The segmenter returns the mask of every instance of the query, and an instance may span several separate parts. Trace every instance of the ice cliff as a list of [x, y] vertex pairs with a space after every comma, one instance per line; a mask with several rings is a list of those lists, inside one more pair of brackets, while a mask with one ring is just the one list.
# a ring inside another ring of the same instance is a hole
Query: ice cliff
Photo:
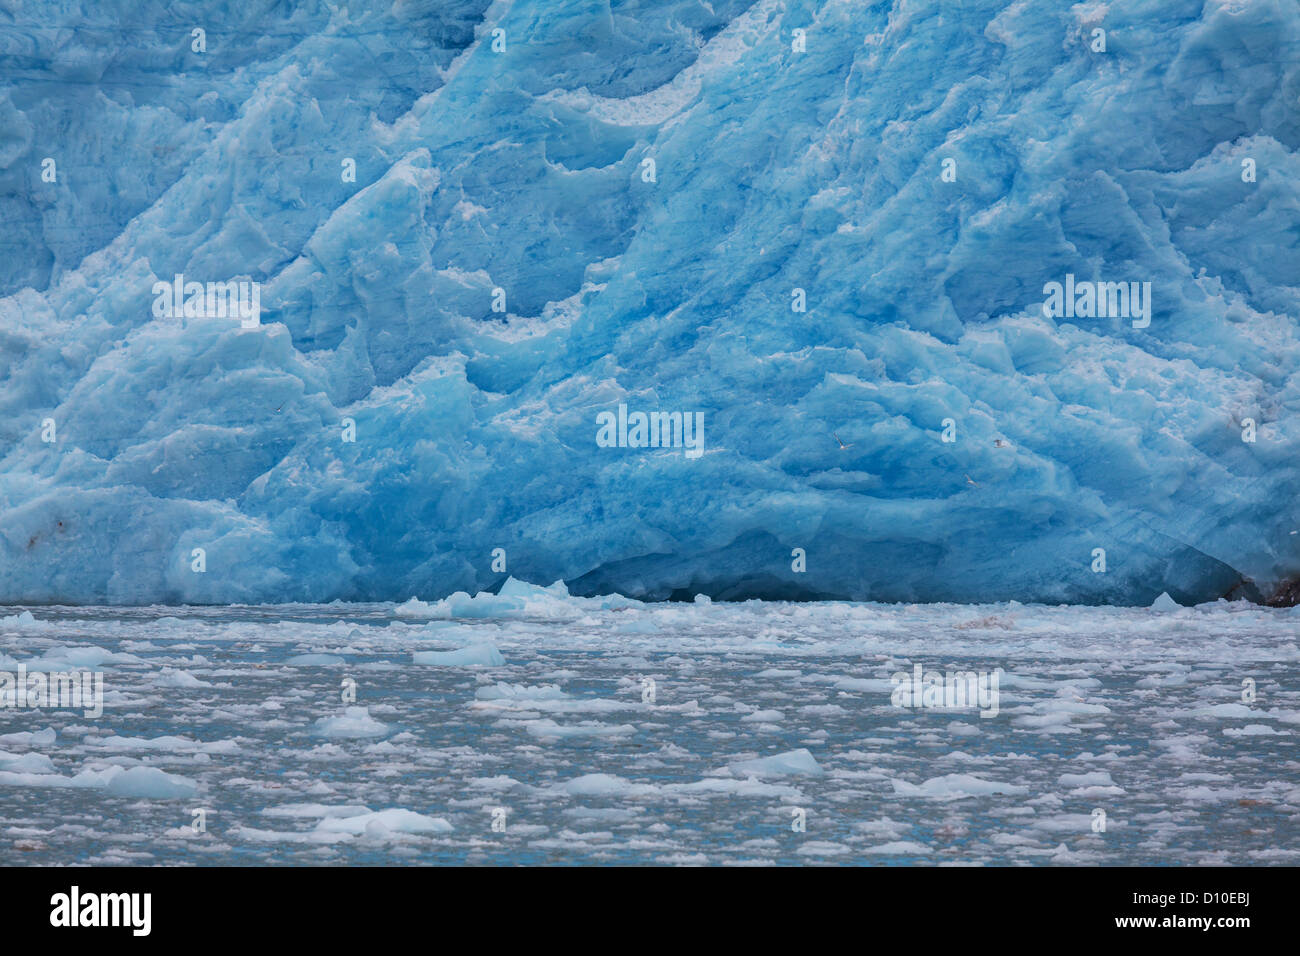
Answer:
[[[574, 594], [1143, 603], [1166, 591], [1183, 603], [1227, 595], [1275, 599], [1300, 575], [1300, 153], [1300, 7], [1291, 0], [1136, 0], [1127, 4], [898, 0], [888, 3], [697, 0], [296, 4], [0, 1], [0, 601], [142, 603], [436, 599], [505, 580], [566, 581]], [[155, 288], [181, 274], [187, 282], [258, 282], [261, 321], [160, 314]], [[702, 454], [598, 441], [599, 415], [628, 411], [702, 414]], [[1070, 283], [1149, 283], [1149, 316], [1045, 313], [1046, 286]]]

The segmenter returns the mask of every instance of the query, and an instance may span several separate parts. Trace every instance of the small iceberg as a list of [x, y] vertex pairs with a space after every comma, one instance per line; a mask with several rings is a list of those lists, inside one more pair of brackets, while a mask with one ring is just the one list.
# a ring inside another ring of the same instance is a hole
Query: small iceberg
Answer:
[[1180, 610], [1182, 606], [1172, 599], [1167, 592], [1162, 592], [1151, 605], [1151, 610], [1158, 612], [1167, 612]]
[[825, 772], [808, 749], [802, 748], [767, 757], [733, 763], [727, 766], [733, 773], [767, 776], [799, 775], [822, 776]]
[[373, 812], [366, 812], [353, 816], [338, 817], [328, 816], [316, 823], [316, 831], [323, 833], [339, 833], [359, 836], [382, 837], [394, 834], [444, 833], [452, 831], [452, 826], [445, 818], [427, 816], [403, 808], [394, 808]]
[[594, 598], [572, 597], [562, 579], [544, 587], [508, 577], [496, 594], [484, 591], [472, 596], [465, 592], [456, 592], [445, 599], [430, 603], [413, 598], [395, 608], [394, 613], [399, 618], [420, 620], [479, 619], [517, 619], [572, 620], [592, 611], [640, 607], [640, 602], [615, 594]]
[[173, 799], [194, 796], [197, 792], [197, 784], [191, 779], [167, 773], [156, 768], [138, 766], [120, 772], [109, 779], [105, 787], [106, 792], [113, 796], [152, 799]]
[[387, 733], [389, 729], [387, 725], [371, 717], [366, 706], [351, 706], [346, 708], [343, 715], [318, 719], [313, 726], [318, 735], [330, 738], [360, 738], [381, 736]]
[[505, 661], [498, 648], [492, 642], [484, 642], [449, 651], [425, 651], [412, 653], [415, 664], [439, 666], [504, 666]]

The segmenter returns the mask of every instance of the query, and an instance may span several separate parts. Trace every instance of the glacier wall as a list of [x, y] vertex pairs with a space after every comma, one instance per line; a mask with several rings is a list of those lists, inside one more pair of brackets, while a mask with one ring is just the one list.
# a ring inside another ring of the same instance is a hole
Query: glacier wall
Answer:
[[[0, 602], [127, 603], [430, 599], [515, 578], [649, 598], [689, 596], [1145, 603], [1165, 589], [1182, 601], [1284, 597], [1300, 573], [1300, 377], [1300, 8], [1291, 0], [1136, 0], [1127, 4], [911, 0], [882, 3], [701, 0], [255, 4], [0, 1], [0, 571]], [[598, 416], [619, 409], [703, 414], [703, 454], [598, 443]], [[257, 281], [261, 321], [157, 315], [155, 284]], [[1074, 281], [1150, 283], [1150, 318], [1044, 314], [1045, 286]]]

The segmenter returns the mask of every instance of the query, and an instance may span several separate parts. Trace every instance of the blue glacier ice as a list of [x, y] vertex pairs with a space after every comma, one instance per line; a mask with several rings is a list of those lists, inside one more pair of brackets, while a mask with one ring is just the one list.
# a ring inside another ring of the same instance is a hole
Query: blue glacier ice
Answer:
[[[1182, 605], [1228, 596], [1285, 600], [1300, 575], [1300, 8], [1291, 0], [1135, 0], [1126, 4], [939, 0], [874, 3], [724, 0], [250, 4], [0, 0], [0, 602], [191, 603], [437, 599], [494, 588], [509, 576], [581, 595], [1149, 604], [1163, 592]], [[597, 416], [618, 409], [703, 413], [703, 452], [599, 445]], [[1045, 286], [1070, 276], [1082, 283], [1150, 282], [1150, 321], [1044, 314]], [[256, 281], [261, 321], [157, 315], [154, 284]]]

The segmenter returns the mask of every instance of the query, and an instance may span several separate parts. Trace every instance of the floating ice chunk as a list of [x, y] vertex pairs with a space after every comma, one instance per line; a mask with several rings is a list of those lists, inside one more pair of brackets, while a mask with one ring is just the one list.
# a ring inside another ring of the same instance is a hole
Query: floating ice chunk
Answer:
[[1106, 705], [1089, 703], [1076, 697], [1071, 692], [1061, 696], [1036, 703], [1035, 709], [1047, 714], [1065, 713], [1070, 714], [1107, 714], [1111, 712]]
[[1096, 797], [1118, 795], [1125, 793], [1124, 789], [1116, 785], [1107, 771], [1095, 771], [1086, 773], [1074, 774], [1070, 773], [1062, 774], [1059, 779], [1060, 784], [1071, 789], [1070, 794], [1075, 797]]
[[23, 731], [0, 735], [0, 745], [39, 746], [48, 746], [56, 742], [57, 733], [51, 726], [39, 731]]
[[1158, 612], [1167, 612], [1180, 610], [1182, 606], [1172, 599], [1167, 592], [1162, 592], [1151, 605], [1151, 609]]
[[15, 754], [0, 750], [0, 771], [16, 773], [32, 773], [36, 774], [55, 773], [55, 768], [51, 760], [48, 756], [39, 753]]
[[0, 629], [9, 630], [28, 630], [36, 627], [39, 623], [29, 611], [25, 610], [16, 615], [0, 617]]
[[529, 734], [539, 738], [562, 739], [581, 737], [600, 737], [633, 735], [637, 729], [629, 724], [613, 725], [592, 721], [566, 725], [561, 725], [550, 719], [541, 719], [526, 722], [526, 728]]
[[813, 717], [830, 717], [850, 713], [847, 709], [840, 705], [836, 704], [815, 704], [801, 706], [799, 710], [801, 714]]
[[893, 841], [887, 843], [865, 848], [861, 852], [880, 855], [924, 855], [934, 852], [931, 848], [924, 845], [909, 841]]
[[1055, 849], [1051, 858], [1053, 862], [1066, 863], [1077, 858], [1079, 855], [1071, 851], [1065, 843], [1060, 843]]
[[1228, 736], [1263, 736], [1288, 735], [1289, 732], [1277, 730], [1267, 725], [1259, 724], [1249, 724], [1240, 728], [1224, 728], [1223, 733]]
[[48, 772], [34, 773], [30, 771], [7, 771], [0, 768], [0, 786], [43, 787], [78, 789], [103, 789], [113, 776], [121, 772], [121, 768], [115, 766], [100, 770], [83, 770], [70, 777]]
[[857, 822], [853, 824], [854, 829], [879, 837], [895, 838], [911, 829], [911, 824], [884, 817], [879, 820]]
[[153, 680], [154, 686], [184, 689], [212, 687], [211, 683], [204, 681], [185, 671], [171, 668], [164, 667], [161, 671]]
[[324, 833], [340, 833], [358, 835], [381, 836], [387, 833], [406, 833], [410, 834], [451, 832], [454, 828], [447, 820], [423, 815], [407, 809], [393, 808], [375, 812], [366, 812], [353, 816], [338, 817], [328, 816], [318, 822], [315, 829]]
[[503, 666], [505, 661], [498, 648], [492, 642], [485, 642], [450, 651], [435, 651], [413, 652], [413, 659], [416, 664], [439, 666]]
[[597, 598], [572, 598], [564, 581], [557, 581], [545, 588], [509, 577], [496, 595], [485, 591], [472, 596], [465, 592], [457, 592], [442, 600], [428, 603], [412, 598], [394, 611], [400, 617], [420, 619], [523, 619], [566, 620], [576, 618], [593, 611], [638, 606], [639, 602], [614, 594]]
[[309, 653], [294, 656], [288, 659], [285, 663], [292, 666], [309, 667], [313, 666], [320, 667], [332, 667], [346, 664], [345, 659], [336, 655], [321, 653]]
[[371, 812], [368, 807], [361, 805], [333, 805], [298, 803], [291, 803], [266, 808], [261, 811], [263, 815], [274, 817], [311, 818], [354, 817]]
[[[503, 600], [508, 599], [529, 600], [543, 598], [551, 598], [564, 600], [570, 598], [570, 593], [566, 585], [562, 580], [556, 581], [548, 587], [543, 587], [518, 580], [510, 576], [499, 590], [497, 597]], [[479, 597], [487, 596], [480, 593]]]
[[744, 779], [710, 777], [690, 783], [665, 785], [663, 789], [666, 793], [711, 796], [725, 796], [766, 797], [778, 799], [802, 799], [802, 793], [793, 786], [760, 781], [756, 776], [750, 776]]
[[632, 620], [619, 623], [615, 629], [617, 633], [632, 634], [655, 634], [660, 632], [660, 628], [653, 621], [646, 618]]
[[7, 771], [0, 767], [0, 786], [13, 787], [42, 787], [46, 786], [61, 787], [70, 787], [75, 786], [70, 779], [57, 774], [43, 773], [35, 773], [28, 771]]
[[637, 784], [619, 776], [602, 773], [595, 773], [578, 777], [557, 786], [558, 791], [574, 796], [647, 795], [657, 792], [653, 786]]
[[986, 780], [969, 774], [950, 774], [929, 779], [918, 785], [895, 779], [892, 783], [896, 794], [900, 796], [913, 796], [949, 800], [998, 794], [1016, 795], [1028, 792], [1028, 787]]
[[28, 660], [24, 662], [29, 672], [78, 669], [97, 670], [113, 664], [137, 664], [142, 663], [140, 658], [132, 654], [116, 653], [95, 645], [83, 645], [74, 647], [62, 646], [50, 647], [39, 657]]
[[826, 841], [813, 840], [800, 845], [796, 853], [800, 855], [825, 857], [826, 856], [841, 856], [851, 852], [849, 847], [842, 844]]
[[583, 821], [593, 821], [606, 824], [620, 824], [636, 821], [645, 811], [644, 807], [636, 806], [624, 808], [618, 807], [592, 808], [594, 807], [577, 806], [566, 808], [563, 812], [564, 816]]
[[[1093, 820], [1091, 814], [1083, 813], [1076, 814], [1059, 814], [1051, 816], [1037, 817], [1027, 821], [1025, 825], [1032, 829], [1049, 833], [1064, 833], [1087, 834], [1092, 833]], [[1119, 822], [1112, 819], [1107, 821], [1107, 825], [1113, 828], [1123, 825]]]
[[773, 723], [784, 720], [784, 714], [778, 710], [769, 709], [767, 710], [758, 710], [750, 713], [741, 718], [742, 722], [750, 722]]
[[1014, 726], [1037, 731], [1043, 733], [1079, 733], [1078, 729], [1070, 725], [1071, 713], [1065, 710], [1038, 715], [1025, 715], [1014, 718], [1012, 722]]
[[465, 592], [457, 592], [442, 600], [428, 604], [413, 599], [400, 607], [397, 612], [403, 616], [437, 618], [511, 618], [531, 616], [549, 618], [572, 615], [573, 609], [565, 606], [570, 597], [567, 588], [561, 580], [546, 588], [521, 582], [510, 576], [496, 595], [485, 591], [472, 596]]
[[1070, 787], [1115, 786], [1110, 773], [1105, 771], [1094, 771], [1085, 773], [1067, 773], [1060, 775], [1059, 781], [1062, 786]]
[[800, 775], [822, 776], [825, 772], [808, 749], [801, 748], [763, 758], [741, 761], [727, 765], [728, 769], [738, 774], [757, 774], [761, 776]]
[[396, 606], [393, 611], [395, 617], [408, 619], [426, 619], [434, 616], [432, 609], [433, 605], [413, 596], [406, 601]]
[[192, 753], [196, 752], [229, 754], [238, 752], [240, 746], [233, 740], [221, 740], [208, 743], [175, 735], [165, 735], [153, 738], [128, 737], [112, 735], [101, 738], [87, 738], [86, 745], [116, 751], [145, 750], [178, 753]]
[[389, 726], [372, 718], [367, 707], [361, 706], [346, 707], [344, 715], [318, 719], [315, 723], [315, 732], [319, 735], [331, 738], [361, 738], [381, 736], [389, 732]]
[[1258, 712], [1241, 703], [1223, 703], [1200, 709], [1194, 712], [1196, 716], [1203, 716], [1225, 718], [1244, 718], [1260, 716]]
[[622, 778], [608, 774], [598, 773], [581, 776], [570, 781], [564, 786], [565, 791], [574, 795], [603, 795], [623, 792], [630, 786], [629, 782]]
[[568, 699], [569, 695], [555, 685], [530, 686], [500, 682], [495, 685], [477, 688], [475, 695], [478, 700], [518, 700], [523, 701]]
[[843, 677], [841, 678], [830, 678], [830, 683], [835, 689], [847, 692], [860, 693], [889, 694], [898, 686], [892, 680], [880, 678], [857, 678]]
[[133, 767], [116, 774], [109, 779], [105, 788], [107, 793], [114, 796], [154, 799], [174, 799], [193, 796], [197, 793], [197, 783], [188, 778], [168, 773], [154, 767]]

